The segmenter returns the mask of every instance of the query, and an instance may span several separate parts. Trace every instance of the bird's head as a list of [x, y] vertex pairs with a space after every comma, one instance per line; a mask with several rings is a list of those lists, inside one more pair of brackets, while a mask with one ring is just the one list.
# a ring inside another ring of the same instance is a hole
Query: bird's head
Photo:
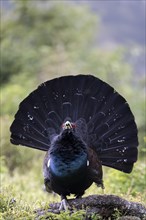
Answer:
[[71, 130], [75, 128], [75, 124], [70, 122], [71, 121], [66, 121], [65, 124], [64, 122], [62, 126], [63, 130]]

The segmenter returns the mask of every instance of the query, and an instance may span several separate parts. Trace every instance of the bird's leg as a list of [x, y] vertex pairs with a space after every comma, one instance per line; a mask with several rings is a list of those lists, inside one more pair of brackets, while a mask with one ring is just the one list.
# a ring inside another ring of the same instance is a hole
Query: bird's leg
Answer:
[[77, 198], [75, 199], [81, 199], [83, 197], [80, 195], [75, 197]]
[[84, 194], [84, 191], [81, 192], [76, 195], [76, 199], [81, 199], [83, 194]]
[[66, 196], [61, 195], [61, 203], [59, 208], [60, 212], [62, 210], [68, 211], [69, 205], [67, 201], [67, 200]]
[[103, 182], [103, 180], [101, 186], [102, 190], [102, 194], [104, 194], [104, 190], [105, 188]]
[[104, 188], [102, 188], [102, 194], [104, 194]]
[[102, 180], [101, 183], [96, 183], [97, 187], [101, 187], [102, 189], [102, 194], [104, 194], [104, 190], [105, 188]]

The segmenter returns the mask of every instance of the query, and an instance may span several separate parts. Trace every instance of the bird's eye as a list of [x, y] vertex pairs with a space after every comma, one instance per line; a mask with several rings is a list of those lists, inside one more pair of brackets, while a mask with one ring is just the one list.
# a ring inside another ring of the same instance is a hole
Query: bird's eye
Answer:
[[76, 124], [75, 123], [71, 123], [72, 128], [76, 129], [74, 128], [76, 128]]

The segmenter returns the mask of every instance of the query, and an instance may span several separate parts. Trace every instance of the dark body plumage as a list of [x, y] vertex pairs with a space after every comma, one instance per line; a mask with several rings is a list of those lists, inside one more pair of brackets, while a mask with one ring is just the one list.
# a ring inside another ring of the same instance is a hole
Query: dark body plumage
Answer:
[[[48, 187], [57, 193], [61, 195], [67, 195], [74, 194], [78, 197], [84, 194], [84, 190], [85, 190], [94, 182], [103, 187], [102, 180], [102, 170], [100, 162], [95, 155], [96, 160], [95, 162], [97, 170], [94, 166], [89, 166], [90, 163], [94, 162], [92, 158], [93, 154], [90, 153], [94, 150], [89, 150], [87, 146], [80, 138], [75, 135], [73, 131], [65, 130], [53, 142], [48, 153], [46, 155], [44, 162], [44, 176], [45, 180], [46, 188]], [[49, 160], [49, 166], [47, 165]]]
[[[71, 194], [75, 194], [77, 196], [81, 196], [88, 187], [94, 182], [102, 187], [102, 164], [127, 173], [132, 172], [133, 164], [137, 159], [137, 147], [138, 145], [137, 130], [133, 115], [125, 99], [120, 95], [110, 86], [106, 83], [95, 77], [90, 75], [79, 75], [77, 76], [66, 76], [58, 78], [45, 82], [34, 91], [20, 104], [19, 109], [15, 116], [15, 119], [11, 126], [11, 142], [14, 144], [19, 144], [42, 150], [47, 151], [44, 162], [44, 176], [46, 188], [48, 191], [52, 190], [64, 197]], [[69, 125], [65, 124], [68, 121]]]

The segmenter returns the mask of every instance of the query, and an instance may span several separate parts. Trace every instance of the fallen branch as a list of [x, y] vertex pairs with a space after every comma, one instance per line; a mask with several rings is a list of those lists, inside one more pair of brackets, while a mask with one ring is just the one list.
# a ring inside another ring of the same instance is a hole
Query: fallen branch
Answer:
[[[146, 219], [146, 208], [142, 205], [140, 203], [130, 202], [124, 199], [114, 195], [93, 195], [84, 198], [76, 199], [72, 199], [68, 200], [69, 206], [70, 204], [71, 210], [69, 211], [73, 212], [73, 210], [86, 210], [86, 219], [90, 219], [90, 217], [93, 213], [102, 216], [103, 219], [108, 219], [108, 218], [113, 216], [116, 210], [117, 211], [119, 212], [121, 216], [131, 216], [140, 217], [135, 219], [142, 219], [142, 220]], [[54, 204], [49, 204], [50, 208], [46, 211], [51, 213], [60, 214], [59, 209], [60, 203], [52, 203]], [[43, 210], [38, 210], [36, 211], [39, 217], [40, 216], [41, 216], [47, 212]]]

